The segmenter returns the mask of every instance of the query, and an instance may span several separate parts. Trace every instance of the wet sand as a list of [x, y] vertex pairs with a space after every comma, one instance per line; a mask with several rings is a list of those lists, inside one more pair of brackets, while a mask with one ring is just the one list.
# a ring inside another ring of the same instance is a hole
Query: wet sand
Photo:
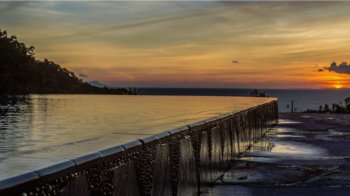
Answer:
[[298, 195], [329, 195], [346, 196], [350, 195], [350, 114], [318, 114], [292, 113], [280, 113], [279, 118], [280, 122], [242, 156], [230, 170], [226, 172], [221, 181], [218, 181], [212, 188], [209, 195], [214, 196], [233, 195], [237, 196]]

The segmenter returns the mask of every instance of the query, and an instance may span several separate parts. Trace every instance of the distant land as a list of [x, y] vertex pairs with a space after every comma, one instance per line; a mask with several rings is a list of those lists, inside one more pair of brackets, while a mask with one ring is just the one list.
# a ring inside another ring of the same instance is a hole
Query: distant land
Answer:
[[91, 81], [92, 84], [82, 81], [82, 79], [76, 77], [74, 73], [47, 59], [43, 61], [36, 59], [34, 55], [34, 46], [26, 47], [25, 44], [18, 41], [16, 36], [8, 36], [6, 31], [0, 31], [0, 46], [1, 50], [0, 57], [0, 96], [15, 95], [40, 94], [124, 94], [131, 95], [136, 94], [136, 91], [128, 90], [124, 88], [115, 88], [117, 87], [110, 88], [106, 85], [102, 84], [97, 81]]
[[103, 88], [105, 87], [110, 88], [115, 88], [117, 87], [110, 86], [103, 84], [98, 81], [89, 81], [91, 82], [86, 82], [89, 84], [96, 87]]

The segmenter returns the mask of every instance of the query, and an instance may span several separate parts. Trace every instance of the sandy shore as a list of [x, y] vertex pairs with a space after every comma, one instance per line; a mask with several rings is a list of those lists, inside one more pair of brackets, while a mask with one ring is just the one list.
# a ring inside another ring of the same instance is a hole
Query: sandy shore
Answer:
[[346, 195], [350, 195], [350, 115], [348, 114], [286, 113], [280, 113], [279, 117], [280, 121], [268, 134], [247, 151], [243, 158], [238, 159], [236, 165], [231, 168], [223, 177], [222, 182], [218, 182], [211, 190], [210, 195], [244, 195], [248, 196], [275, 195]]

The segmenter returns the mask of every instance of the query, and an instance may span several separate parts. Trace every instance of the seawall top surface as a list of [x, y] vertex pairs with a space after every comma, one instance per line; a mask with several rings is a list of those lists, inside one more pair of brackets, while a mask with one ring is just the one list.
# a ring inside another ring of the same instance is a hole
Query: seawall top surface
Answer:
[[[133, 141], [154, 135], [218, 116], [275, 100], [274, 98], [235, 97], [171, 96], [130, 96], [96, 95], [32, 95], [29, 104], [23, 105], [16, 111], [10, 111], [5, 115], [0, 116], [0, 127], [4, 137], [0, 137], [0, 174], [0, 180], [43, 168], [66, 160], [70, 160], [88, 154], [125, 144], [132, 144], [136, 147], [143, 144]], [[115, 153], [124, 153], [124, 146], [117, 149]]]

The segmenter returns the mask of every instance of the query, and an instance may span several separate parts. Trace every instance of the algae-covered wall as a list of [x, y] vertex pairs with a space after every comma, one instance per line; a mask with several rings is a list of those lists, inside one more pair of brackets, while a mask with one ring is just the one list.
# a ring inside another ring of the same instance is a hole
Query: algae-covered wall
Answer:
[[221, 176], [230, 168], [236, 158], [264, 134], [271, 127], [278, 122], [278, 101], [274, 99], [263, 104], [253, 106], [204, 121], [181, 127], [142, 139], [94, 153], [12, 178], [0, 181], [0, 195], [53, 195], [68, 196], [89, 195], [93, 196], [108, 195], [157, 195], [161, 196], [168, 195], [191, 195], [199, 195], [206, 192], [213, 182]]

